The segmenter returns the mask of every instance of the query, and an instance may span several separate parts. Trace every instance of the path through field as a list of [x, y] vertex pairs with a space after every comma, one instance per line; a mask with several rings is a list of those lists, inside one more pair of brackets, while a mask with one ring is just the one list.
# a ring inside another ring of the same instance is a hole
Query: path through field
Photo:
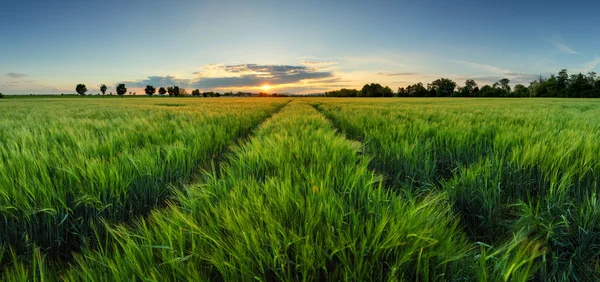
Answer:
[[269, 108], [260, 123], [247, 138], [230, 146], [217, 169], [209, 169], [197, 177], [195, 183], [172, 192], [166, 207], [152, 210], [148, 216], [124, 222], [109, 221], [100, 244], [83, 248], [66, 264], [45, 259], [43, 250], [35, 249], [27, 259], [8, 266], [2, 275], [5, 280], [116, 281], [127, 280], [180, 281], [337, 281], [341, 280], [362, 281], [466, 281], [584, 280], [595, 277], [599, 271], [594, 270], [598, 206], [594, 193], [600, 169], [597, 159], [595, 109], [586, 104], [564, 105], [548, 101], [531, 109], [506, 99], [498, 105], [489, 100], [439, 101], [400, 99], [353, 100], [349, 99], [294, 99], [289, 103]]

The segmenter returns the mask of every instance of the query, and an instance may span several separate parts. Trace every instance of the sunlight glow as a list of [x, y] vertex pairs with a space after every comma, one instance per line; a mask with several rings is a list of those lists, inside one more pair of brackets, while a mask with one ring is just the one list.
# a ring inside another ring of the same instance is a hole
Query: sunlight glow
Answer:
[[263, 85], [262, 87], [264, 91], [269, 91], [271, 88], [271, 86], [267, 85]]

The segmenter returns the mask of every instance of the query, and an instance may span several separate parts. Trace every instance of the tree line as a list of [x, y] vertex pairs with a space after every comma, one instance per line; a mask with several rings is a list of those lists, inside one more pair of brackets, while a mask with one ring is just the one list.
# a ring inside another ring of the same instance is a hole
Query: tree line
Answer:
[[[255, 94], [248, 92], [239, 91], [235, 93], [231, 91], [222, 93], [212, 91], [206, 92], [201, 92], [197, 89], [191, 91], [191, 96], [214, 97], [219, 97], [223, 96], [228, 97], [249, 97], [253, 96], [264, 97], [289, 97], [285, 94], [274, 93], [270, 94], [262, 92]], [[186, 90], [177, 86], [161, 87], [157, 90], [153, 85], [147, 85], [144, 90], [145, 94], [149, 96], [154, 96], [158, 91], [158, 94], [163, 95], [167, 94], [170, 96], [180, 97], [178, 96], [188, 95]], [[76, 84], [76, 92], [80, 95], [84, 96], [88, 90], [85, 84]], [[121, 96], [127, 93], [127, 89], [124, 84], [118, 84], [116, 88], [116, 94]], [[100, 89], [102, 95], [105, 95], [108, 88], [105, 84], [101, 84]], [[108, 95], [114, 95], [111, 91]]]
[[444, 97], [551, 97], [574, 98], [600, 98], [600, 79], [595, 72], [590, 72], [586, 75], [581, 73], [568, 76], [567, 70], [563, 69], [556, 75], [552, 74], [549, 78], [540, 77], [539, 79], [530, 82], [529, 86], [518, 84], [511, 88], [509, 78], [503, 78], [491, 85], [485, 85], [480, 88], [474, 80], [470, 79], [466, 80], [464, 86], [458, 86], [456, 82], [448, 78], [441, 78], [427, 84], [427, 86], [420, 82], [406, 87], [400, 87], [395, 94], [389, 87], [374, 83], [365, 85], [360, 91], [355, 89], [343, 89], [325, 92], [325, 96], [332, 97]]

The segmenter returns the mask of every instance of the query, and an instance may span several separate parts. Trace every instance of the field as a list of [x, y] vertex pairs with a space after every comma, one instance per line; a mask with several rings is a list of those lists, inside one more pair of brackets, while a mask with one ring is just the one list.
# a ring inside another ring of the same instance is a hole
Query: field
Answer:
[[0, 278], [9, 281], [183, 281], [316, 281], [594, 281], [600, 278], [600, 159], [600, 101], [579, 99], [309, 98], [77, 98], [0, 99]]

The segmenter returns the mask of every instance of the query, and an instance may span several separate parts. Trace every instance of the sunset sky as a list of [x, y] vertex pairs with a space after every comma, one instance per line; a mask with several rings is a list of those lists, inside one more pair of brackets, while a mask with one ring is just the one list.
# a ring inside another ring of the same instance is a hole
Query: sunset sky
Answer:
[[12, 94], [27, 93], [74, 93], [76, 83], [84, 83], [92, 93], [97, 93], [101, 82], [109, 85], [109, 91], [114, 91], [114, 85], [123, 81], [131, 91], [141, 93], [145, 85], [164, 86], [177, 85], [188, 90], [244, 91], [259, 92], [264, 85], [271, 85], [270, 92], [287, 93], [313, 93], [342, 88], [359, 88], [366, 83], [377, 82], [395, 89], [420, 81], [426, 83], [440, 77], [449, 77], [462, 86], [466, 78], [473, 78], [480, 84], [490, 84], [503, 77], [509, 78], [513, 84], [525, 84], [541, 75], [546, 76], [566, 67], [569, 73], [595, 71], [600, 73], [599, 1], [282, 1], [61, 1], [1, 0], [0, 5], [0, 92]]

